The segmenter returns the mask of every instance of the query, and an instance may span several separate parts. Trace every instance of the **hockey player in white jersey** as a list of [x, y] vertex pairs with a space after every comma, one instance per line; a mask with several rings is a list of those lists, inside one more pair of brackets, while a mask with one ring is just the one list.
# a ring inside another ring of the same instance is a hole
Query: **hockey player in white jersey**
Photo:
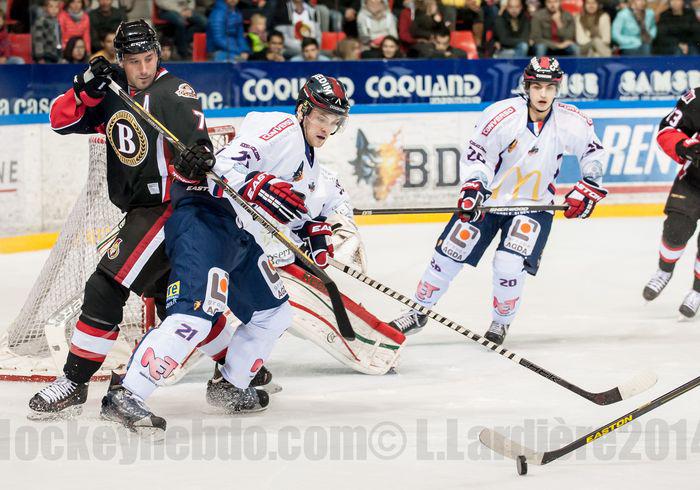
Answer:
[[[200, 343], [209, 337], [216, 318], [228, 308], [242, 323], [231, 337], [219, 380], [209, 383], [206, 400], [231, 412], [263, 410], [270, 403], [267, 394], [248, 385], [268, 357], [277, 339], [290, 325], [292, 312], [284, 285], [263, 251], [246, 228], [250, 223], [248, 215], [212, 181], [199, 185], [212, 168], [212, 160], [205, 155], [186, 152], [174, 162], [176, 178], [180, 181], [171, 191], [174, 210], [165, 227], [166, 248], [172, 267], [166, 301], [167, 317], [160, 327], [149, 332], [135, 349], [124, 379], [114, 376], [107, 394], [102, 401], [102, 417], [122, 423], [132, 430], [165, 430], [165, 420], [152, 414], [143, 402]], [[336, 79], [318, 74], [310, 78], [299, 93], [295, 114], [250, 112], [245, 118], [235, 140], [217, 155], [213, 171], [224, 178], [247, 201], [282, 224], [289, 224], [299, 238], [307, 243], [310, 253], [317, 265], [326, 267], [333, 252], [328, 239], [333, 232], [322, 216], [309, 216], [305, 200], [312, 199], [321, 171], [313, 153], [346, 124], [349, 106], [344, 87]]]
[[[491, 213], [484, 215], [477, 207], [486, 204], [495, 206], [512, 205], [551, 205], [555, 196], [555, 184], [564, 154], [572, 154], [578, 158], [582, 177], [565, 196], [567, 218], [588, 218], [596, 205], [608, 192], [601, 186], [604, 150], [594, 132], [593, 121], [574, 106], [555, 101], [563, 73], [557, 60], [551, 57], [532, 58], [524, 71], [523, 80], [524, 95], [493, 103], [482, 114], [460, 159], [460, 171], [463, 182], [458, 203], [459, 213], [454, 215], [438, 239], [433, 256], [417, 287], [414, 300], [426, 307], [432, 308], [447, 290], [451, 281], [465, 264], [476, 266], [487, 248], [500, 230], [500, 239], [493, 262], [493, 299], [492, 322], [484, 337], [501, 345], [522, 301], [525, 273], [535, 275], [550, 231], [553, 215], [544, 211], [513, 215]], [[428, 317], [410, 309], [390, 324], [404, 333], [414, 333], [426, 324]]]

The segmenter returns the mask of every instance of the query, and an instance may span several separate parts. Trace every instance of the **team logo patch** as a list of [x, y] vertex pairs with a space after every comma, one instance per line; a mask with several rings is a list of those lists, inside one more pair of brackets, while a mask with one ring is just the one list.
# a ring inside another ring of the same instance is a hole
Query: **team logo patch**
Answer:
[[528, 152], [528, 156], [529, 154], [530, 156], [535, 154], [538, 153], [539, 150], [537, 146], [533, 146]]
[[505, 248], [525, 257], [531, 255], [533, 251], [541, 230], [540, 224], [536, 221], [526, 216], [517, 216], [513, 221], [503, 245]]
[[462, 223], [460, 220], [456, 221], [446, 239], [438, 242], [438, 246], [445, 255], [459, 262], [465, 261], [479, 240], [480, 236], [479, 229], [468, 223]]
[[205, 300], [204, 299], [203, 309], [207, 314], [212, 315], [225, 310], [227, 304], [229, 285], [229, 274], [222, 269], [214, 267], [208, 271], [208, 277]]
[[277, 299], [281, 299], [287, 296], [287, 291], [280, 277], [275, 268], [265, 255], [261, 255], [258, 260], [258, 265], [264, 279], [268, 285], [270, 290]]
[[193, 306], [193, 310], [196, 311], [200, 309], [202, 304], [202, 301], [200, 300], [195, 300]]
[[166, 298], [166, 308], [171, 307], [176, 301], [179, 297], [180, 293], [180, 281], [176, 281], [167, 287]]
[[287, 118], [270, 129], [267, 133], [260, 135], [260, 139], [265, 140], [263, 141], [268, 141], [284, 131], [290, 127], [294, 124], [291, 118]]
[[303, 173], [304, 162], [302, 161], [297, 169], [294, 173], [291, 179], [295, 182], [300, 181], [303, 177], [304, 171]]
[[507, 149], [508, 153], [512, 153], [514, 151], [518, 144], [518, 140], [516, 139], [514, 139], [509, 145]]
[[194, 89], [190, 85], [186, 83], [181, 83], [175, 93], [181, 97], [188, 98], [197, 99], [197, 95]]
[[494, 295], [493, 302], [493, 306], [498, 314], [504, 316], [508, 316], [514, 314], [516, 308], [517, 302], [519, 298], [510, 299], [502, 302], [499, 302], [497, 298]]
[[112, 244], [109, 248], [107, 254], [108, 259], [113, 260], [119, 255], [120, 251], [120, 245], [122, 241], [122, 239], [121, 238], [117, 238]]
[[136, 119], [133, 114], [125, 110], [119, 110], [109, 120], [106, 127], [106, 136], [112, 148], [121, 162], [126, 165], [131, 167], [135, 167], [141, 164], [145, 159], [148, 153], [148, 141], [145, 132]]
[[486, 124], [481, 132], [483, 136], [488, 136], [492, 130], [506, 118], [516, 112], [515, 107], [509, 106], [494, 117]]

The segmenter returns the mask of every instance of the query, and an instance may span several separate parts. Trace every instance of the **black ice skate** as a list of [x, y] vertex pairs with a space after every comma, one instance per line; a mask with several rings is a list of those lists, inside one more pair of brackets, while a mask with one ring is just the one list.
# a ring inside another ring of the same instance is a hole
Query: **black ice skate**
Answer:
[[693, 318], [696, 314], [700, 306], [700, 292], [694, 291], [696, 290], [691, 290], [686, 296], [683, 301], [679, 309], [680, 313], [687, 318]]
[[420, 331], [426, 324], [428, 320], [428, 316], [411, 309], [406, 311], [400, 316], [388, 324], [405, 335], [411, 335]]
[[659, 269], [649, 281], [644, 288], [643, 293], [644, 300], [650, 301], [654, 300], [660, 294], [670, 281], [672, 274], [671, 272], [666, 272]]
[[486, 339], [496, 344], [501, 345], [506, 337], [509, 325], [492, 321], [492, 322], [488, 330], [484, 336]]
[[[245, 389], [238, 388], [224, 379], [219, 370], [217, 363], [214, 376], [207, 384], [206, 397], [207, 402], [212, 406], [225, 409], [229, 413], [243, 413], [256, 412], [265, 410], [269, 403], [269, 394], [265, 391], [257, 389], [252, 385]], [[268, 380], [271, 380], [271, 373]]]
[[121, 377], [113, 373], [107, 394], [102, 399], [101, 415], [103, 419], [119, 423], [131, 431], [143, 437], [149, 438], [158, 442], [164, 438], [166, 423], [164, 419], [153, 414], [139, 397], [128, 390], [121, 385]]
[[88, 383], [76, 383], [63, 376], [57, 378], [55, 381], [41, 390], [32, 397], [29, 402], [29, 407], [31, 411], [28, 417], [31, 420], [47, 420], [69, 418], [82, 414], [82, 405], [86, 402], [88, 391]]

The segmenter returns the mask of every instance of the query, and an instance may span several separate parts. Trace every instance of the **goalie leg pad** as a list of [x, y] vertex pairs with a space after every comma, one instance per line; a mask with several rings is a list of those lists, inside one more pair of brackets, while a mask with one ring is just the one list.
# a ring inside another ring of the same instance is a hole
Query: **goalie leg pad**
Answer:
[[266, 361], [279, 337], [283, 334], [290, 325], [292, 320], [292, 309], [288, 301], [274, 308], [255, 312], [247, 323], [239, 327], [235, 332], [228, 347], [225, 364], [221, 367], [221, 373], [228, 382], [241, 389], [247, 388], [258, 371]]
[[176, 368], [182, 364], [199, 343], [207, 337], [212, 327], [211, 321], [202, 318], [180, 314], [170, 315], [158, 328], [151, 330], [145, 335], [132, 355], [123, 383], [128, 390], [145, 400], [158, 386], [163, 385]]
[[493, 321], [501, 324], [510, 325], [521, 304], [522, 293], [526, 274], [524, 268], [524, 257], [500, 250], [495, 253], [493, 264], [493, 304], [492, 317]]

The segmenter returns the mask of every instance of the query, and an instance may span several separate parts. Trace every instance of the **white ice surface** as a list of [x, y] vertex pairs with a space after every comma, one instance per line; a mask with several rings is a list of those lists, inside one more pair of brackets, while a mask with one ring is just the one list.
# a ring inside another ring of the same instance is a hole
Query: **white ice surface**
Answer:
[[[162, 455], [148, 456], [132, 450], [119, 429], [98, 419], [99, 402], [107, 384], [93, 383], [83, 417], [74, 423], [38, 423], [25, 420], [27, 401], [40, 385], [29, 383], [0, 383], [0, 488], [54, 489], [63, 488], [126, 488], [148, 484], [154, 488], [388, 489], [509, 488], [527, 489], [632, 488], [697, 488], [700, 474], [700, 390], [692, 391], [565, 459], [543, 467], [531, 466], [529, 476], [517, 477], [514, 462], [495, 457], [478, 442], [479, 427], [525, 427], [525, 442], [537, 451], [559, 447], [590, 428], [600, 426], [699, 374], [700, 327], [697, 322], [679, 323], [677, 308], [691, 285], [695, 240], [679, 263], [675, 277], [659, 299], [647, 305], [641, 297], [642, 287], [655, 270], [661, 218], [555, 221], [538, 277], [527, 279], [523, 306], [506, 342], [509, 349], [590, 391], [604, 391], [648, 368], [659, 374], [659, 383], [646, 393], [612, 406], [599, 407], [436, 323], [409, 339], [397, 376], [373, 377], [353, 373], [310, 343], [285, 335], [267, 364], [285, 390], [273, 397], [269, 410], [258, 415], [234, 418], [215, 412], [204, 400], [204, 388], [212, 367], [203, 364], [176, 386], [159, 390], [148, 402], [154, 412], [168, 419], [169, 436], [183, 434], [180, 440], [169, 439]], [[363, 227], [372, 277], [410, 295], [429, 258], [442, 224]], [[479, 269], [465, 268], [436, 310], [480, 334], [489, 324], [492, 249], [487, 252]], [[0, 255], [0, 330], [15, 317], [48, 252]], [[402, 306], [349, 278], [338, 278], [342, 290], [350, 292], [379, 317], [389, 322]], [[361, 443], [352, 458], [352, 438], [346, 437], [344, 449], [336, 443], [340, 426], [356, 427], [359, 439], [371, 436], [372, 443]], [[224, 427], [242, 428], [245, 437], [212, 436], [212, 430]], [[228, 457], [220, 447], [226, 440], [243, 449], [243, 455]], [[378, 458], [382, 448], [402, 447], [399, 455]], [[215, 454], [208, 460], [193, 454], [195, 445]], [[383, 430], [397, 426], [404, 436], [391, 437]], [[106, 436], [106, 443], [92, 441]]]

